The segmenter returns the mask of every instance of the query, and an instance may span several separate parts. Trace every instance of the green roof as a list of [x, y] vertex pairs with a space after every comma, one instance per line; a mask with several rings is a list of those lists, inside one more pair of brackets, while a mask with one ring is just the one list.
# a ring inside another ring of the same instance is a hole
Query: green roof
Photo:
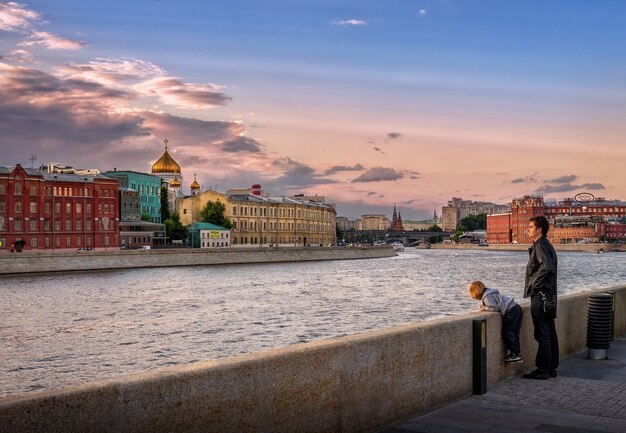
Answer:
[[201, 222], [194, 222], [192, 226], [192, 230], [223, 230], [225, 231], [230, 230], [229, 229], [209, 223]]

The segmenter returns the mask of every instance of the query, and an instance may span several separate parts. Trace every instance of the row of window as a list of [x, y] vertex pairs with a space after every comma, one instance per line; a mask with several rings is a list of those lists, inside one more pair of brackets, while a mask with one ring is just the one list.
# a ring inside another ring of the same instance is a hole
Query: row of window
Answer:
[[214, 242], [216, 241], [207, 242], [203, 241], [202, 243], [202, 247], [204, 248], [213, 247], [225, 247], [229, 246], [228, 242]]
[[[283, 244], [300, 244], [303, 242], [302, 237], [269, 237], [271, 238], [263, 237], [251, 237], [243, 236], [239, 237], [235, 235], [232, 238], [233, 245], [251, 245], [268, 244], [272, 245]], [[316, 241], [315, 243], [327, 244], [333, 241], [330, 237], [327, 239], [323, 238], [318, 242]], [[306, 236], [304, 239], [307, 240]]]
[[[94, 193], [93, 188], [83, 187], [72, 187], [42, 186], [45, 195], [63, 196], [70, 197], [74, 196], [85, 197], [93, 197]], [[100, 197], [104, 197], [113, 198], [117, 197], [116, 190], [114, 189], [102, 189], [98, 191]], [[22, 195], [24, 191], [24, 185], [20, 182], [15, 182], [13, 194], [16, 195]], [[38, 185], [30, 185], [28, 189], [29, 195], [34, 196], [38, 195], [39, 187]], [[7, 183], [0, 183], [0, 195], [4, 195], [7, 194]]]
[[[75, 203], [73, 207], [71, 202], [66, 202], [64, 206], [66, 214], [71, 214], [74, 206], [76, 214], [81, 214], [83, 210], [83, 204], [79, 202]], [[100, 203], [99, 206], [100, 213], [109, 214], [115, 213], [115, 205], [107, 203]], [[19, 214], [23, 213], [24, 206], [21, 201], [15, 201], [13, 208], [14, 214]], [[39, 202], [35, 201], [31, 201], [29, 204], [29, 210], [30, 214], [38, 212], [38, 206]], [[44, 204], [44, 213], [51, 213], [52, 203], [47, 200]], [[54, 212], [58, 214], [60, 213], [63, 206], [62, 202], [56, 202], [54, 205]], [[92, 203], [85, 203], [85, 213], [92, 213]], [[0, 203], [0, 213], [6, 212], [6, 202], [2, 200]]]
[[[24, 220], [17, 218], [13, 220], [6, 222], [7, 231], [11, 231], [8, 223], [12, 223], [13, 227], [12, 226], [13, 231], [24, 231], [27, 226], [29, 231], [39, 231], [42, 226], [42, 231], [46, 232], [51, 230], [51, 222], [48, 218], [42, 221], [34, 219], [28, 220]], [[62, 221], [58, 219], [54, 221], [54, 230], [60, 232], [63, 226], [66, 232], [74, 230], [79, 231], [83, 230], [83, 221], [80, 219], [76, 220], [73, 227], [71, 220], [66, 220], [64, 225], [62, 223]], [[116, 222], [112, 220], [107, 221], [106, 227], [102, 220], [98, 220], [98, 230], [106, 230], [116, 231]], [[93, 224], [92, 220], [85, 220], [84, 230], [91, 231]], [[40, 227], [40, 222], [42, 223]]]
[[[278, 208], [272, 207], [268, 208], [264, 207], [258, 207], [250, 206], [250, 210], [249, 215], [252, 216], [286, 217], [294, 217], [294, 208]], [[328, 220], [329, 218], [329, 212], [307, 210], [297, 209], [297, 217], [300, 218], [310, 218]], [[248, 207], [244, 206], [238, 207], [233, 205], [232, 210], [232, 215], [237, 217], [238, 212], [243, 216], [248, 216]], [[268, 209], [270, 214], [268, 216]]]
[[[294, 230], [294, 225], [298, 230], [317, 231], [317, 232], [324, 231], [328, 232], [333, 229], [327, 224], [302, 223], [298, 222], [296, 226], [294, 223], [274, 222], [269, 222], [269, 230]], [[267, 230], [268, 223], [264, 221], [257, 223], [257, 221], [247, 221], [233, 221], [233, 229], [237, 229], [245, 231]]]

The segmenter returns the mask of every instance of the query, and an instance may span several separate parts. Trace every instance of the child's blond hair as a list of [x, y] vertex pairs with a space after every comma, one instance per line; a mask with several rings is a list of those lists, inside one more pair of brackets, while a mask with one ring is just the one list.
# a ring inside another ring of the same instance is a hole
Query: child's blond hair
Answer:
[[468, 289], [470, 297], [474, 299], [479, 300], [481, 299], [486, 287], [484, 283], [480, 281], [474, 281], [469, 285]]

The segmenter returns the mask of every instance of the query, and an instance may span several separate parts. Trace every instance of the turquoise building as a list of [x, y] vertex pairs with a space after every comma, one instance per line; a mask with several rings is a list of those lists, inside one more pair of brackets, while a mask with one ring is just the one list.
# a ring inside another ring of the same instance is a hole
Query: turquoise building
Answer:
[[[118, 180], [120, 184], [120, 189], [124, 189], [137, 191], [139, 195], [140, 210], [140, 214], [150, 216], [152, 222], [161, 223], [160, 206], [160, 191], [162, 180], [159, 176], [133, 171], [119, 171], [115, 169], [102, 174], [108, 177], [113, 178]], [[120, 218], [123, 222], [125, 216], [121, 214]]]

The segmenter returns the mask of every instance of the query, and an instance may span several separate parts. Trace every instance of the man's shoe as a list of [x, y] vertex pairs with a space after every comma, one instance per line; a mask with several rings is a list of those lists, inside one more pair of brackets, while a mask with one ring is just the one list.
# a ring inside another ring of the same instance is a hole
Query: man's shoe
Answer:
[[549, 377], [549, 373], [546, 371], [544, 371], [537, 369], [527, 374], [523, 374], [522, 377], [526, 379], [547, 380]]
[[519, 363], [523, 362], [523, 361], [522, 357], [518, 354], [511, 353], [504, 358], [504, 362], [508, 364], [513, 363]]
[[558, 376], [557, 371], [558, 370], [554, 369], [549, 371], [549, 377], [550, 377], [554, 378]]

